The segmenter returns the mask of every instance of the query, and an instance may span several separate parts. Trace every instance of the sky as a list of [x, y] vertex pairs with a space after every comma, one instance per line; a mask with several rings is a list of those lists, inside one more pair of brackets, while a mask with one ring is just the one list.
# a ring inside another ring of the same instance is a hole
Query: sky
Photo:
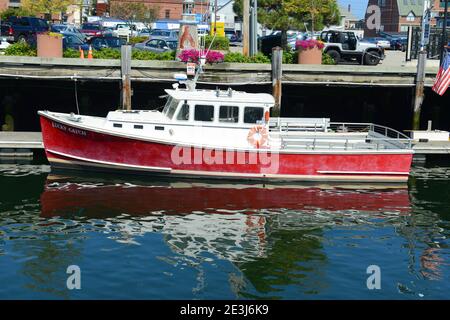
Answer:
[[352, 8], [351, 10], [354, 15], [358, 18], [362, 19], [367, 8], [368, 0], [338, 0], [339, 5], [343, 7], [347, 8], [349, 4], [350, 4]]

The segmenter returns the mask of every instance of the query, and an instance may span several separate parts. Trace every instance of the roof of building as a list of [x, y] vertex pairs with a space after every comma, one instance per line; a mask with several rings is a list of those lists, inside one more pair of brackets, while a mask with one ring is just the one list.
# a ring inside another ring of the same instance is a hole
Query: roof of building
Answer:
[[345, 17], [346, 20], [357, 21], [361, 19], [356, 18], [352, 12], [351, 11], [349, 12], [347, 8], [340, 6], [339, 9], [341, 17]]
[[183, 89], [179, 89], [177, 90], [165, 90], [169, 95], [178, 100], [186, 100], [209, 101], [218, 101], [230, 103], [234, 102], [237, 103], [266, 104], [274, 105], [275, 101], [272, 95], [264, 93], [249, 93], [238, 91], [233, 90], [231, 96], [227, 95], [227, 91], [221, 91], [218, 97], [216, 90], [200, 90], [190, 91]]
[[420, 16], [420, 18], [423, 14], [424, 8], [424, 0], [397, 0], [398, 7], [400, 16], [407, 16], [411, 11], [413, 12], [415, 16]]

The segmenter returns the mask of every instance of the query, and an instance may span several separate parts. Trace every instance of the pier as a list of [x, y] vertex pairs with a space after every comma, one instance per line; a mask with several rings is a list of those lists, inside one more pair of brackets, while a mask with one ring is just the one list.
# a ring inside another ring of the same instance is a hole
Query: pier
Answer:
[[[31, 157], [33, 156], [33, 151], [44, 149], [41, 132], [0, 132], [0, 158]], [[446, 142], [435, 142], [432, 141], [428, 142], [415, 142], [413, 148], [416, 156], [437, 155], [441, 155], [450, 154], [450, 141]]]
[[[379, 86], [402, 87], [414, 87], [417, 70], [416, 66], [380, 66], [376, 67], [356, 65], [309, 65], [283, 64], [282, 83], [289, 84], [339, 86], [363, 86], [368, 87]], [[0, 61], [0, 78], [52, 80], [63, 80], [72, 81], [76, 80], [91, 81], [121, 81], [121, 73], [120, 60], [99, 60], [55, 58], [21, 57], [1, 56]], [[209, 65], [205, 67], [206, 72], [200, 77], [199, 83], [215, 85], [234, 85], [271, 84], [271, 64], [222, 63], [215, 65]], [[132, 60], [130, 77], [132, 82], [173, 82], [173, 73], [186, 72], [186, 65], [180, 62], [170, 61], [144, 61]], [[432, 65], [426, 68], [425, 87], [432, 87], [438, 68]]]
[[33, 151], [36, 150], [43, 149], [42, 137], [41, 132], [0, 132], [0, 158], [25, 158], [33, 157]]

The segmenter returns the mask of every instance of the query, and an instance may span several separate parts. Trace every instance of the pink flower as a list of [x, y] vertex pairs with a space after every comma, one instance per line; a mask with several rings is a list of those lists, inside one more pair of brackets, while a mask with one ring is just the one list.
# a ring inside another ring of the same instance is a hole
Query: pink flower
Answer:
[[[193, 49], [189, 49], [191, 50], [184, 50], [180, 53], [179, 57], [181, 61], [187, 63], [187, 62], [191, 62], [198, 63], [201, 55], [202, 54], [199, 50]], [[206, 56], [206, 63], [210, 64], [223, 62], [224, 58], [224, 56], [221, 52], [213, 51], [209, 51]]]
[[309, 39], [307, 40], [297, 40], [296, 43], [296, 49], [299, 50], [306, 50], [316, 48], [320, 49], [320, 50], [324, 48], [324, 43], [321, 41], [319, 40]]

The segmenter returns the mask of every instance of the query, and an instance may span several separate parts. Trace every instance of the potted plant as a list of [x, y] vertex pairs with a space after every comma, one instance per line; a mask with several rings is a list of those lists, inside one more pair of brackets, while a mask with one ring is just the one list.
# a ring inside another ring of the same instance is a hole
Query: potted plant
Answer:
[[321, 40], [309, 39], [307, 40], [300, 40], [296, 42], [296, 48], [298, 51], [298, 64], [322, 64], [322, 49], [324, 48], [324, 44]]
[[63, 57], [63, 38], [62, 34], [53, 32], [45, 32], [37, 34], [37, 57], [52, 57], [59, 58]]

